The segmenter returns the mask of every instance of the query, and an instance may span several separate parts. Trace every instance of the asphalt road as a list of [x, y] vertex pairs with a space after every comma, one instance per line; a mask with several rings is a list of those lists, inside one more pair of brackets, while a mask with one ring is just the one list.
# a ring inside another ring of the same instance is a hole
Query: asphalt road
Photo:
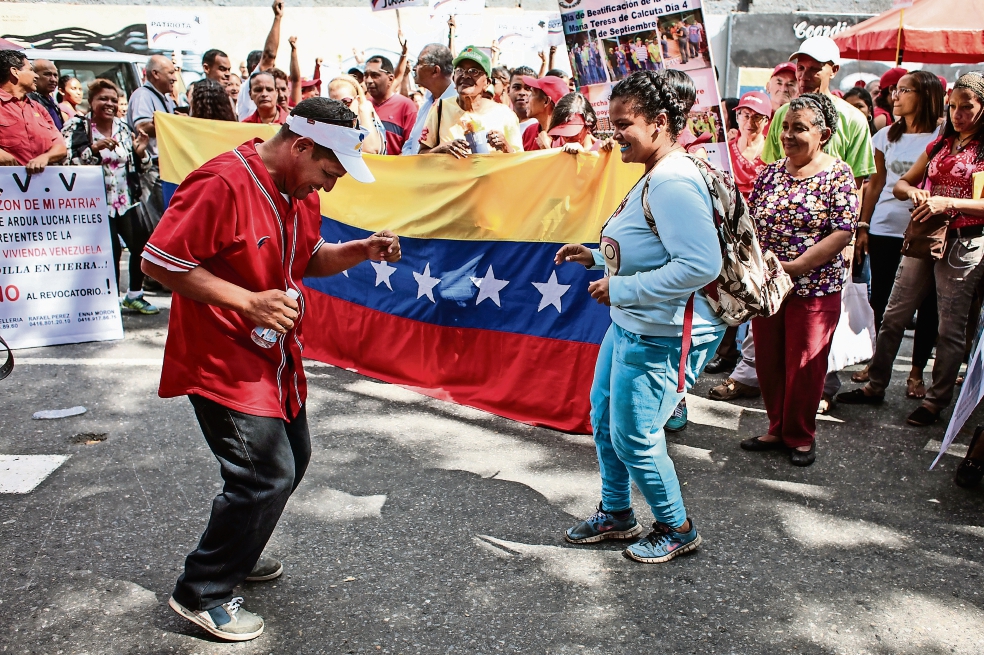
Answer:
[[[819, 427], [818, 463], [807, 469], [793, 468], [781, 454], [750, 454], [738, 449], [739, 439], [763, 433], [767, 424], [760, 399], [723, 404], [698, 399], [724, 376], [704, 376], [693, 393], [690, 427], [669, 439], [689, 510], [705, 540], [699, 553], [657, 566], [626, 561], [615, 543], [576, 548], [563, 542], [562, 531], [598, 503], [599, 483], [592, 439], [530, 427], [312, 362], [309, 371], [313, 462], [268, 547], [287, 567], [281, 580], [244, 587], [245, 607], [266, 617], [266, 634], [242, 645], [218, 643], [168, 609], [166, 602], [185, 555], [196, 543], [221, 480], [186, 399], [159, 399], [156, 390], [168, 316], [126, 316], [126, 340], [21, 351], [14, 375], [0, 384], [0, 454], [69, 456], [34, 491], [0, 495], [0, 652], [45, 654], [406, 653], [778, 653], [979, 654], [984, 652], [984, 492], [958, 489], [951, 481], [959, 457], [947, 456], [932, 473], [927, 442], [942, 439], [942, 425], [918, 430], [902, 424], [914, 401], [904, 399], [904, 374], [898, 373], [883, 408], [838, 407]], [[50, 421], [31, 420], [34, 410], [85, 405], [85, 415]], [[652, 519], [637, 493], [635, 507], [647, 523]]]

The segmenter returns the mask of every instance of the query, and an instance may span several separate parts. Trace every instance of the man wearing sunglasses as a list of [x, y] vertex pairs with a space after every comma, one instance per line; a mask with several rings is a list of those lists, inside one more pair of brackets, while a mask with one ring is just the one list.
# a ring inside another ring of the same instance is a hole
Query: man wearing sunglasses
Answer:
[[413, 70], [416, 84], [424, 90], [424, 102], [420, 107], [411, 134], [404, 145], [401, 155], [419, 155], [420, 140], [430, 109], [435, 105], [457, 97], [457, 93], [453, 80], [452, 52], [449, 48], [440, 44], [429, 44], [422, 49]]

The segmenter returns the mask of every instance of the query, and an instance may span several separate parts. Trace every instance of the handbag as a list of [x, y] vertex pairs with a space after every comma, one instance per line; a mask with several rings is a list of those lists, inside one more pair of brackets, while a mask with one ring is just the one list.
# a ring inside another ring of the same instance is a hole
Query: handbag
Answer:
[[[936, 214], [921, 222], [911, 220], [905, 231], [901, 255], [907, 257], [934, 261], [942, 259], [946, 244], [946, 237], [950, 216], [946, 214]], [[930, 191], [930, 183], [928, 175], [928, 164], [922, 181], [918, 187]]]

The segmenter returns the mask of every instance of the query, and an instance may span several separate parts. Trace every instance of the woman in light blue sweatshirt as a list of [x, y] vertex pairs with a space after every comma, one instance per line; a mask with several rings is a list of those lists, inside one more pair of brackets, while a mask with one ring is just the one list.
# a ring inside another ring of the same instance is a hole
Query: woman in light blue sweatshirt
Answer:
[[[627, 558], [646, 563], [664, 562], [697, 548], [702, 540], [686, 512], [673, 463], [667, 453], [664, 425], [685, 393], [681, 386], [691, 386], [715, 351], [726, 327], [711, 309], [700, 290], [719, 276], [722, 260], [709, 191], [700, 172], [677, 140], [696, 97], [692, 79], [676, 71], [639, 71], [620, 82], [612, 89], [609, 112], [623, 162], [645, 164], [646, 172], [603, 227], [599, 251], [577, 244], [564, 245], [557, 253], [555, 263], [576, 262], [588, 267], [605, 267], [608, 275], [587, 287], [594, 300], [611, 307], [612, 324], [600, 348], [591, 395], [591, 418], [602, 480], [602, 497], [597, 512], [566, 531], [566, 540], [578, 544], [637, 537], [644, 532], [631, 510], [630, 482], [636, 482], [657, 520], [651, 533], [623, 551]], [[684, 355], [685, 316], [693, 316], [689, 353]], [[650, 226], [643, 208], [643, 191], [648, 178], [647, 203], [654, 223]]]

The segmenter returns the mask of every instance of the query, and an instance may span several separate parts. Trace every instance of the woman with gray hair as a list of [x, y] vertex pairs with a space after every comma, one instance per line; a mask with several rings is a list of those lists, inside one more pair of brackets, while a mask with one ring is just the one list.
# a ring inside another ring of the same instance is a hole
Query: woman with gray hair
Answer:
[[894, 187], [894, 197], [912, 204], [911, 222], [907, 233], [920, 223], [929, 222], [947, 230], [941, 253], [907, 251], [904, 245], [902, 258], [879, 332], [866, 386], [838, 396], [840, 402], [858, 404], [882, 404], [905, 329], [923, 300], [935, 286], [938, 301], [939, 331], [931, 385], [921, 405], [908, 416], [907, 423], [919, 427], [934, 424], [950, 401], [966, 346], [965, 333], [973, 295], [984, 273], [984, 200], [973, 200], [973, 175], [984, 171], [984, 75], [974, 72], [959, 77], [949, 97], [947, 116], [942, 135], [931, 143]]
[[752, 320], [756, 357], [756, 370], [770, 423], [767, 434], [742, 441], [741, 448], [752, 451], [788, 450], [793, 465], [810, 466], [815, 460], [816, 408], [821, 400], [831, 340], [842, 310], [840, 299], [844, 276], [843, 249], [850, 243], [857, 222], [858, 202], [852, 170], [845, 162], [823, 151], [837, 128], [838, 112], [827, 95], [807, 93], [792, 101], [782, 120], [781, 142], [786, 156], [767, 166], [758, 177], [749, 196], [749, 210], [758, 227], [761, 246], [775, 253], [795, 285], [775, 315]]

